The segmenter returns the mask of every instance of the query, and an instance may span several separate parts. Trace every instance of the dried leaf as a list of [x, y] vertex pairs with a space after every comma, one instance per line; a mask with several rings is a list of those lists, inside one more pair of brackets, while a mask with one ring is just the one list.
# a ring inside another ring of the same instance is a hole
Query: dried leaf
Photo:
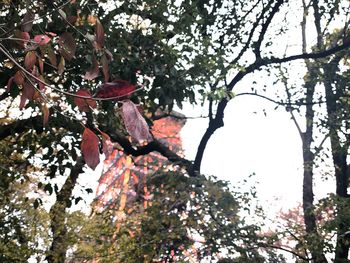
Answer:
[[96, 38], [95, 39], [98, 46], [98, 48], [102, 48], [104, 45], [104, 40], [105, 36], [103, 27], [100, 21], [97, 18], [96, 22], [95, 31]]
[[33, 51], [28, 51], [26, 55], [24, 61], [24, 65], [27, 70], [31, 70], [36, 63], [37, 59], [36, 57], [36, 53]]
[[65, 60], [63, 56], [61, 56], [60, 62], [57, 69], [58, 69], [58, 74], [60, 75], [64, 72], [65, 66]]
[[112, 82], [107, 82], [101, 85], [94, 97], [99, 98], [106, 98], [123, 99], [127, 97], [132, 94], [135, 90], [135, 86], [131, 84], [127, 81], [121, 80], [115, 80]]
[[69, 61], [70, 60], [75, 57], [76, 45], [75, 40], [72, 34], [73, 33], [65, 32], [59, 37], [58, 43], [60, 47], [60, 49], [59, 50], [62, 56]]
[[21, 26], [21, 30], [24, 32], [30, 32], [32, 28], [33, 23], [35, 16], [31, 11], [27, 11], [22, 21]]
[[89, 128], [85, 128], [82, 138], [81, 147], [81, 151], [83, 156], [86, 163], [91, 169], [95, 170], [96, 166], [98, 165], [100, 161], [99, 156], [100, 155], [99, 150], [99, 140], [96, 134], [93, 133]]
[[[97, 104], [95, 100], [91, 99], [86, 99], [75, 97], [74, 98], [74, 103], [78, 106], [79, 110], [83, 112], [87, 112], [90, 111], [90, 107], [92, 108], [96, 108], [97, 106]], [[80, 96], [91, 97], [91, 93], [87, 90], [81, 89], [77, 91], [76, 95]]]
[[92, 80], [99, 76], [99, 65], [97, 60], [95, 56], [93, 56], [92, 61], [92, 66], [86, 73], [83, 77], [84, 79], [88, 80]]
[[123, 102], [122, 109], [122, 117], [124, 121], [124, 123], [128, 132], [131, 136], [133, 138], [138, 142], [148, 141], [152, 140], [152, 137], [149, 131], [149, 127], [147, 123], [140, 113], [139, 112], [136, 106], [132, 101], [128, 100], [127, 100]]
[[36, 35], [34, 38], [34, 40], [37, 44], [41, 46], [44, 45], [48, 44], [51, 40], [51, 38], [49, 36], [45, 35]]
[[42, 107], [43, 121], [43, 126], [46, 126], [47, 122], [48, 124], [49, 114], [49, 108], [47, 104], [45, 102], [43, 105], [42, 103]]
[[108, 60], [106, 56], [107, 55], [104, 55], [102, 56], [100, 61], [102, 65], [102, 69], [104, 77], [104, 81], [107, 82], [108, 82], [110, 77], [109, 72], [109, 67]]

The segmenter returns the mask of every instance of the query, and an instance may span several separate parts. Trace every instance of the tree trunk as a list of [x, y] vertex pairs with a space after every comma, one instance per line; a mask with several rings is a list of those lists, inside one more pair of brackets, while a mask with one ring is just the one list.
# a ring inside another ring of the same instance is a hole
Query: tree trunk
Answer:
[[66, 253], [69, 245], [69, 240], [67, 240], [67, 236], [66, 219], [66, 209], [70, 200], [72, 192], [75, 186], [77, 178], [82, 171], [82, 168], [84, 164], [84, 161], [82, 157], [78, 157], [75, 165], [72, 169], [68, 177], [61, 190], [57, 195], [57, 199], [55, 203], [50, 210], [51, 225], [51, 229], [53, 238], [51, 246], [46, 259], [50, 263], [63, 263], [66, 257]]

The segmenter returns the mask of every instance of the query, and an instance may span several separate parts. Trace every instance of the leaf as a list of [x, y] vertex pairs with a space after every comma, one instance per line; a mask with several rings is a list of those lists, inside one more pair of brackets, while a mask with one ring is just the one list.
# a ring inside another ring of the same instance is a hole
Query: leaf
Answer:
[[24, 82], [24, 76], [21, 70], [19, 70], [15, 73], [14, 78], [14, 82], [18, 85], [22, 85]]
[[25, 48], [26, 45], [30, 39], [30, 36], [28, 32], [23, 32], [19, 30], [15, 30], [13, 31], [14, 37], [14, 38], [23, 39], [21, 40], [17, 40], [16, 43], [20, 48]]
[[76, 45], [75, 40], [73, 37], [72, 33], [66, 32], [64, 32], [59, 38], [58, 43], [60, 48], [59, 51], [63, 57], [69, 61], [70, 60], [75, 57]]
[[[95, 100], [91, 99], [86, 99], [75, 97], [74, 96], [74, 101], [75, 105], [77, 105], [80, 111], [85, 112], [86, 112], [90, 111], [90, 107], [92, 108], [96, 108], [97, 106], [97, 104]], [[81, 89], [77, 91], [76, 95], [80, 96], [91, 97], [91, 93], [87, 90], [83, 89]]]
[[32, 84], [27, 81], [26, 80], [23, 84], [22, 94], [21, 95], [19, 109], [23, 109], [27, 100], [32, 100], [35, 94], [35, 90]]
[[124, 121], [125, 126], [128, 132], [137, 142], [148, 141], [152, 140], [152, 137], [149, 131], [149, 128], [147, 123], [140, 113], [139, 112], [136, 106], [132, 101], [128, 100], [127, 100], [123, 102], [122, 109], [122, 117]]
[[49, 36], [45, 35], [36, 35], [34, 38], [34, 40], [37, 44], [41, 46], [44, 45], [48, 44], [51, 40], [51, 38]]
[[86, 73], [83, 77], [84, 79], [88, 80], [92, 80], [99, 76], [99, 65], [97, 60], [95, 56], [93, 56], [92, 61], [92, 66]]
[[89, 128], [85, 128], [82, 138], [81, 149], [82, 154], [87, 165], [93, 170], [95, 170], [96, 166], [98, 165], [100, 161], [99, 156], [99, 140], [96, 134], [93, 133]]
[[109, 81], [110, 76], [109, 71], [109, 67], [108, 60], [106, 56], [107, 55], [104, 55], [102, 56], [100, 61], [102, 65], [102, 69], [104, 77], [104, 81], [107, 82]]
[[12, 86], [13, 80], [14, 82], [14, 77], [13, 77], [9, 78], [9, 79], [7, 83], [7, 85], [6, 92], [10, 92]]
[[99, 19], [96, 20], [95, 33], [95, 38], [97, 45], [98, 50], [104, 46], [104, 40], [105, 36], [103, 27]]
[[46, 126], [47, 122], [48, 124], [49, 114], [49, 109], [47, 104], [45, 102], [43, 105], [42, 103], [42, 107], [43, 121], [43, 126]]
[[40, 57], [38, 57], [38, 61], [40, 72], [42, 75], [44, 72], [44, 62], [42, 58]]
[[55, 53], [51, 46], [50, 45], [47, 49], [47, 54], [50, 62], [52, 66], [56, 67], [57, 65], [57, 58]]
[[33, 67], [36, 63], [37, 59], [36, 57], [36, 53], [33, 51], [28, 51], [26, 55], [24, 61], [24, 65], [27, 70], [29, 70], [33, 68]]
[[100, 132], [102, 136], [102, 149], [105, 155], [106, 160], [113, 151], [113, 145], [109, 136], [109, 135], [101, 131]]
[[107, 82], [101, 85], [94, 97], [99, 98], [106, 98], [123, 99], [127, 97], [129, 97], [129, 95], [135, 91], [135, 86], [131, 84], [127, 81], [121, 80], [115, 80], [111, 82]]
[[30, 11], [27, 11], [22, 21], [21, 26], [21, 30], [24, 32], [30, 32], [32, 28], [34, 17], [35, 19], [35, 15]]
[[60, 75], [64, 72], [65, 66], [65, 60], [63, 56], [61, 56], [60, 63], [59, 63], [57, 68], [58, 72], [59, 76]]

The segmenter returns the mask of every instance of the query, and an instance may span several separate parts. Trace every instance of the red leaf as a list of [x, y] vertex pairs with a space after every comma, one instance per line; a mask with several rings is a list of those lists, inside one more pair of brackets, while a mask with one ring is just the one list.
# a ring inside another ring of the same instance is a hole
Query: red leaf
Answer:
[[[91, 99], [86, 99], [75, 97], [74, 98], [74, 103], [78, 106], [79, 110], [83, 112], [87, 112], [90, 111], [90, 107], [92, 108], [96, 108], [97, 106], [97, 104], [95, 100]], [[87, 90], [81, 89], [78, 91], [77, 91], [76, 95], [80, 96], [91, 97], [91, 93]]]
[[124, 123], [128, 132], [131, 136], [133, 138], [137, 141], [139, 142], [152, 140], [152, 137], [149, 131], [149, 128], [147, 123], [140, 113], [139, 112], [136, 106], [132, 101], [128, 100], [127, 100], [123, 102], [122, 109], [122, 117], [124, 121]]
[[31, 31], [34, 18], [35, 18], [35, 16], [31, 11], [27, 11], [22, 21], [21, 28], [22, 31], [27, 32]]
[[33, 51], [28, 51], [26, 55], [24, 61], [24, 65], [27, 70], [29, 70], [33, 68], [33, 67], [36, 63], [37, 58], [36, 57], [36, 53]]
[[30, 39], [30, 36], [28, 32], [23, 32], [19, 30], [14, 30], [14, 37], [20, 39], [24, 40], [22, 41], [20, 40], [16, 41], [16, 43], [20, 48], [24, 48]]
[[23, 109], [27, 100], [32, 100], [35, 94], [35, 90], [32, 84], [26, 81], [23, 84], [22, 94], [21, 95], [19, 108], [22, 109]]
[[9, 92], [11, 90], [12, 84], [14, 80], [14, 77], [13, 77], [9, 78], [9, 79], [7, 83], [6, 93], [7, 92]]
[[51, 38], [49, 36], [45, 35], [37, 35], [34, 37], [34, 41], [39, 45], [41, 45], [39, 46], [45, 45], [51, 41]]
[[109, 81], [109, 77], [110, 77], [109, 73], [109, 69], [108, 60], [106, 56], [107, 55], [104, 55], [102, 56], [100, 61], [102, 65], [102, 69], [104, 77], [104, 81], [107, 82]]
[[60, 47], [59, 51], [60, 51], [61, 54], [65, 59], [70, 60], [75, 57], [76, 45], [75, 40], [73, 37], [72, 33], [66, 32], [64, 32], [59, 38], [58, 43]]
[[96, 40], [98, 47], [96, 48], [102, 48], [104, 45], [104, 40], [105, 36], [103, 27], [100, 21], [97, 19], [96, 23], [95, 32], [96, 36], [95, 40]]
[[121, 80], [115, 80], [112, 82], [107, 82], [101, 85], [94, 97], [99, 98], [106, 98], [123, 99], [127, 97], [129, 97], [129, 95], [135, 91], [135, 86], [131, 84], [127, 81]]
[[83, 77], [84, 79], [88, 80], [92, 80], [99, 76], [99, 65], [97, 60], [95, 56], [93, 56], [92, 61], [92, 66], [86, 73]]
[[99, 156], [100, 155], [99, 150], [99, 140], [96, 134], [93, 133], [89, 128], [85, 128], [82, 138], [81, 147], [81, 151], [83, 156], [86, 163], [91, 169], [95, 170], [96, 166], [98, 165], [100, 161]]
[[22, 71], [19, 70], [15, 73], [14, 78], [14, 82], [18, 85], [22, 85], [24, 82], [24, 76], [22, 72]]

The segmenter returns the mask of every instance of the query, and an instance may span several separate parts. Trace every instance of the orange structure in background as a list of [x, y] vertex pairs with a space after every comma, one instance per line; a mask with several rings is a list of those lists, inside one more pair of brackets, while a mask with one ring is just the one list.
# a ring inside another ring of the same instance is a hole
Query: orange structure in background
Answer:
[[[114, 150], [110, 156], [105, 160], [104, 165], [105, 169], [99, 180], [99, 184], [96, 193], [96, 209], [102, 210], [108, 207], [112, 207], [121, 212], [125, 215], [132, 206], [128, 207], [127, 204], [130, 203], [140, 195], [142, 196], [145, 209], [150, 199], [150, 193], [144, 183], [147, 175], [154, 173], [161, 168], [164, 170], [170, 170], [175, 168], [163, 156], [156, 152], [137, 157], [133, 157], [126, 155], [120, 150]], [[185, 123], [183, 116], [175, 112], [174, 115], [158, 119], [153, 124], [151, 131], [154, 137], [165, 145], [171, 150], [183, 156], [182, 143], [180, 136], [180, 132]]]

